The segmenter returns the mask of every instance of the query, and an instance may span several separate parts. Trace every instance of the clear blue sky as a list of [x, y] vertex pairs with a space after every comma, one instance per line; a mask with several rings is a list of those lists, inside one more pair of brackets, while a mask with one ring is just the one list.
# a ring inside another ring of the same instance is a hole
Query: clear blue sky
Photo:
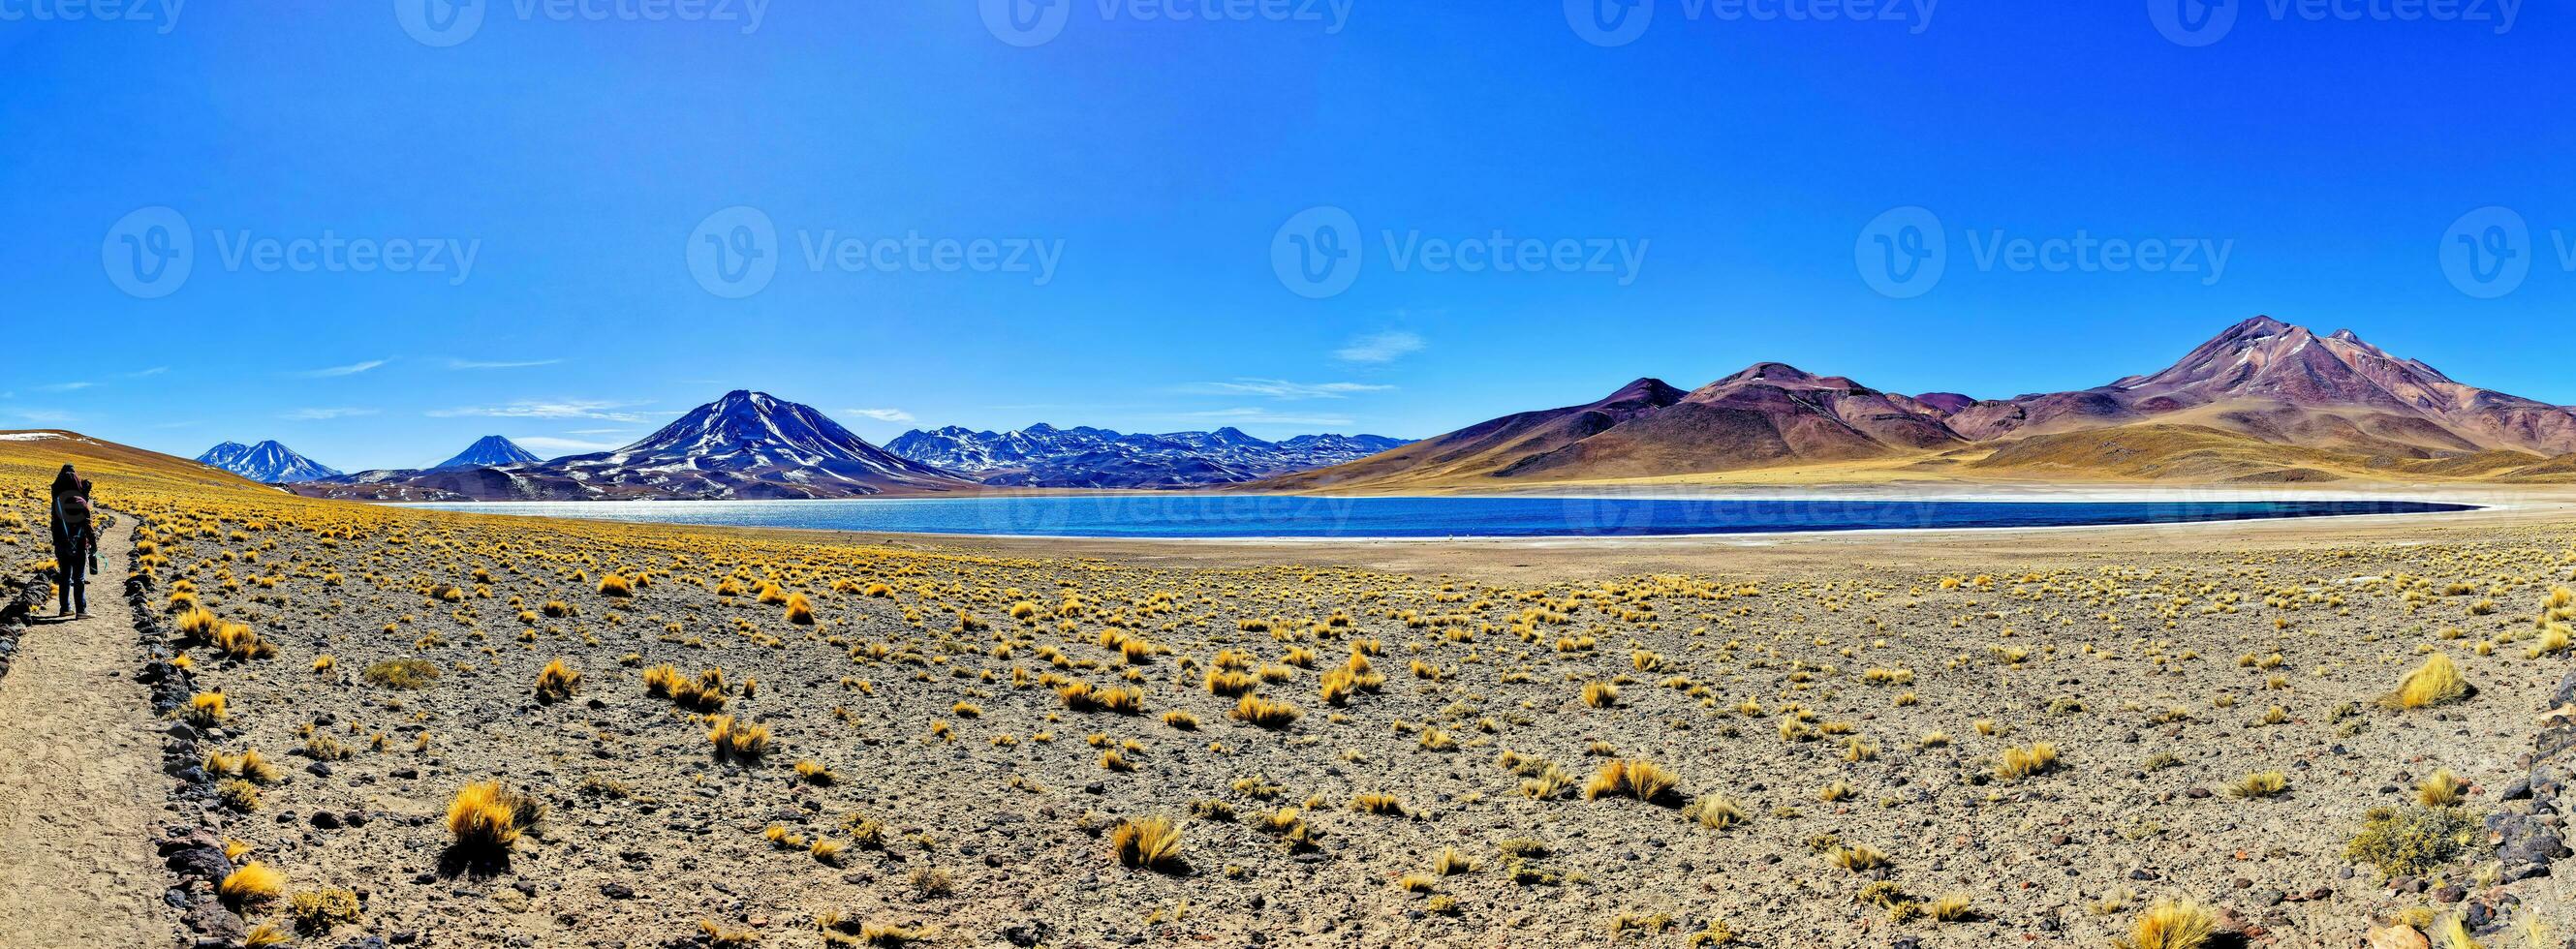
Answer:
[[[1782, 360], [1886, 389], [1998, 396], [2091, 385], [2163, 365], [2224, 325], [2257, 313], [2362, 336], [2476, 384], [2576, 404], [2565, 344], [2576, 288], [2551, 239], [2576, 225], [2567, 10], [2533, 3], [2513, 24], [2277, 19], [2253, 0], [2215, 43], [2171, 43], [2138, 3], [1945, 3], [1896, 23], [1745, 18], [1695, 0], [1654, 0], [1648, 28], [1624, 45], [1596, 45], [1559, 4], [1293, 3], [1322, 19], [1179, 21], [1138, 15], [1210, 4], [1065, 0], [1029, 34], [988, 26], [978, 3], [776, 2], [748, 32], [749, 0], [725, 0], [732, 21], [656, 18], [645, 0], [586, 0], [585, 8], [484, 0], [480, 24], [400, 17], [401, 3], [262, 4], [200, 0], [139, 23], [33, 19], [65, 0], [23, 0], [0, 23], [0, 308], [14, 362], [0, 382], [0, 427], [60, 426], [189, 456], [218, 440], [276, 438], [338, 468], [429, 464], [492, 432], [551, 455], [622, 442], [733, 387], [814, 404], [878, 441], [913, 426], [1062, 424], [1428, 435], [1508, 411], [1588, 401], [1641, 374], [1692, 387], [1758, 360]], [[1982, 252], [1996, 230], [2009, 240], [2093, 237], [2227, 245], [2223, 273], [2018, 267]], [[2454, 221], [2487, 204], [2511, 207], [2528, 225], [2529, 276], [2490, 300], [2457, 289], [2437, 258]], [[1487, 238], [1644, 250], [1631, 271], [1458, 272], [1402, 246]], [[1930, 209], [1948, 254], [1938, 283], [1891, 296], [1863, 277], [1873, 219], [1910, 205]], [[471, 246], [472, 271], [444, 250], [439, 273], [259, 263], [257, 245], [335, 237]], [[1358, 228], [1356, 278], [1295, 293], [1273, 260], [1292, 215], [1339, 207]], [[916, 265], [901, 250], [815, 269], [802, 248], [826, 235], [1054, 247], [1054, 260]], [[710, 291], [689, 256], [733, 237], [734, 205], [767, 217], [774, 274], [738, 300]], [[194, 252], [184, 281], [134, 265], [168, 260], [162, 206]]]

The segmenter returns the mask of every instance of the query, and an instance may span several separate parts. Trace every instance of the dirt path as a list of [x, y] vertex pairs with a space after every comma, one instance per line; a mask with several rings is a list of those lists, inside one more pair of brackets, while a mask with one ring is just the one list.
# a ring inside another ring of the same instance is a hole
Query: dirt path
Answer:
[[161, 815], [158, 732], [146, 688], [131, 677], [142, 664], [131, 613], [120, 591], [128, 556], [119, 531], [102, 550], [102, 575], [89, 583], [90, 619], [56, 623], [49, 614], [25, 633], [16, 661], [0, 684], [0, 945], [164, 948], [178, 941], [174, 913], [159, 899], [170, 881], [154, 856], [153, 832]]

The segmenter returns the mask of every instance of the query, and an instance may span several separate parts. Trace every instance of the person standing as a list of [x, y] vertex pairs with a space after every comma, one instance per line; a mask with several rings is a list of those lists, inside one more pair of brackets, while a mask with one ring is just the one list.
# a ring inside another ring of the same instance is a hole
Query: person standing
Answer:
[[78, 480], [69, 464], [55, 483], [71, 480], [71, 489], [56, 491], [52, 513], [54, 550], [58, 569], [58, 614], [87, 619], [85, 587], [92, 557], [96, 547], [93, 509], [87, 493], [88, 484]]

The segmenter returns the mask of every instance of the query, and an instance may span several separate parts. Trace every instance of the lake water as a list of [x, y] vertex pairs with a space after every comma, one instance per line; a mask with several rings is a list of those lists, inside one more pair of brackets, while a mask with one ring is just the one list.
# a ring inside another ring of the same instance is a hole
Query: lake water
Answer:
[[2375, 500], [2065, 502], [1935, 501], [1592, 497], [1324, 497], [1140, 492], [1068, 496], [798, 501], [511, 502], [412, 505], [479, 513], [585, 518], [647, 523], [945, 534], [1135, 538], [1364, 538], [1653, 536], [1887, 529], [2032, 527], [2177, 523], [2343, 515], [2376, 515], [2471, 510], [2470, 505]]

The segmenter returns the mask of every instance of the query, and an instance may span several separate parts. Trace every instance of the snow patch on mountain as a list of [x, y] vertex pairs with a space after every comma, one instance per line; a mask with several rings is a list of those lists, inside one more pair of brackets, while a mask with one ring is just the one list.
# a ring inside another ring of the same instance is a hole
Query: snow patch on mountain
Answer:
[[976, 431], [956, 426], [909, 431], [888, 443], [887, 450], [917, 462], [960, 473], [990, 485], [1042, 487], [1179, 487], [1246, 482], [1271, 475], [1339, 464], [1409, 443], [1404, 440], [1372, 435], [1306, 434], [1278, 442], [1265, 441], [1229, 426], [1212, 432], [1190, 431], [1155, 434], [1127, 434], [1095, 427], [1060, 428], [1042, 423], [1009, 432]]
[[267, 440], [251, 446], [229, 441], [216, 445], [194, 460], [228, 471], [254, 481], [276, 484], [310, 481], [340, 476], [341, 472], [310, 460], [274, 440]]

